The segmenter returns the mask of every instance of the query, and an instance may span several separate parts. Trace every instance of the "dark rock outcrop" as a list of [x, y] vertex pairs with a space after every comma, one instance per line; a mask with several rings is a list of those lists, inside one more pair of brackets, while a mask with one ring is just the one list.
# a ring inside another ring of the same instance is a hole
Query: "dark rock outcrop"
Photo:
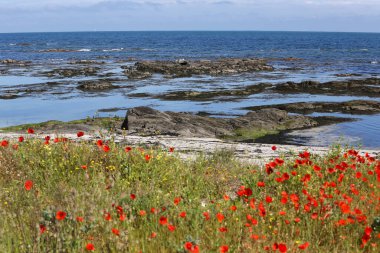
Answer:
[[77, 88], [84, 91], [93, 91], [108, 90], [113, 89], [120, 88], [120, 86], [113, 85], [111, 81], [107, 80], [90, 80], [86, 81], [82, 81], [78, 82], [79, 86]]
[[301, 93], [320, 94], [343, 95], [367, 96], [372, 97], [380, 97], [380, 78], [368, 78], [366, 79], [351, 80], [337, 81], [333, 81], [322, 83], [314, 81], [305, 81], [298, 83], [290, 82], [279, 84], [273, 87], [273, 90], [280, 93]]
[[247, 96], [263, 92], [268, 88], [273, 85], [265, 83], [261, 83], [259, 84], [251, 85], [243, 87], [239, 89], [231, 89], [233, 90], [228, 89], [212, 91], [205, 91], [201, 92], [195, 91], [178, 91], [157, 95], [152, 97], [164, 100], [187, 100], [198, 101], [209, 100], [221, 97], [238, 97]]
[[10, 65], [17, 66], [21, 67], [30, 65], [31, 63], [31, 61], [23, 61], [12, 59], [3, 59], [5, 60], [0, 60], [0, 64]]
[[309, 117], [298, 115], [290, 115], [285, 111], [274, 109], [265, 109], [249, 113], [244, 116], [233, 118], [215, 118], [199, 116], [188, 113], [164, 112], [159, 111], [146, 107], [137, 107], [128, 110], [126, 118], [122, 126], [123, 129], [126, 129], [133, 133], [137, 133], [143, 135], [166, 135], [190, 137], [215, 137], [232, 136], [236, 134], [235, 130], [244, 129], [248, 129], [251, 131], [266, 129], [264, 130], [286, 130], [317, 126], [318, 124], [315, 120]]
[[86, 67], [84, 68], [70, 68], [54, 69], [51, 71], [45, 72], [44, 74], [49, 77], [56, 76], [66, 77], [83, 76], [95, 76], [100, 68], [96, 67]]
[[88, 60], [76, 60], [74, 61], [68, 62], [71, 64], [86, 65], [97, 64], [104, 64], [106, 63], [102, 61]]
[[4, 94], [0, 94], [0, 99], [8, 100], [13, 99], [19, 98], [20, 96], [16, 94], [8, 93], [2, 93]]
[[340, 102], [304, 102], [283, 104], [279, 104], [264, 106], [259, 106], [249, 107], [243, 108], [249, 110], [260, 110], [266, 108], [275, 108], [289, 112], [307, 114], [315, 112], [336, 112], [354, 114], [371, 114], [380, 113], [380, 102], [371, 100], [352, 100], [354, 101]]
[[189, 77], [193, 75], [225, 75], [258, 71], [272, 71], [274, 67], [267, 65], [266, 61], [262, 59], [227, 59], [209, 60], [187, 61], [183, 59], [176, 61], [142, 61], [138, 62], [133, 66], [124, 66], [125, 74], [132, 79], [137, 77], [142, 78], [147, 78], [155, 73], [162, 74], [166, 77], [176, 78], [177, 77]]

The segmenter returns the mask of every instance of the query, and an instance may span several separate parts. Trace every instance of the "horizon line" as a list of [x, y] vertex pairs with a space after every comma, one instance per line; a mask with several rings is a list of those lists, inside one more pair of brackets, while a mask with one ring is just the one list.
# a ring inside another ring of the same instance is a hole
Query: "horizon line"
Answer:
[[0, 34], [20, 34], [43, 33], [86, 33], [109, 32], [292, 32], [296, 32], [303, 33], [301, 32], [310, 33], [362, 33], [379, 34], [380, 32], [370, 31], [334, 31], [312, 30], [98, 30], [80, 30], [78, 31], [36, 31], [8, 32], [0, 32]]

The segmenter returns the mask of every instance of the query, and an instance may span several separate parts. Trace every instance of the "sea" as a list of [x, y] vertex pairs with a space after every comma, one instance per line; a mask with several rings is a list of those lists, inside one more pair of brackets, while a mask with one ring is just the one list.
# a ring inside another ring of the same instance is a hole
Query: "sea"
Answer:
[[[29, 67], [22, 66], [12, 67], [0, 65], [0, 93], [9, 90], [21, 88], [25, 90], [42, 90], [38, 92], [24, 92], [22, 97], [11, 99], [0, 99], [0, 127], [51, 120], [67, 121], [89, 117], [110, 116], [116, 115], [124, 117], [128, 109], [137, 106], [149, 106], [160, 110], [192, 112], [206, 112], [217, 117], [234, 117], [248, 113], [243, 108], [249, 106], [312, 101], [345, 101], [360, 99], [380, 101], [378, 97], [349, 96], [344, 95], [290, 94], [278, 94], [269, 91], [249, 96], [232, 99], [220, 98], [207, 101], [165, 101], [149, 97], [137, 97], [132, 95], [138, 93], [147, 93], [153, 95], [172, 91], [185, 90], [203, 91], [239, 88], [261, 82], [280, 83], [286, 81], [316, 80], [321, 82], [356, 78], [380, 77], [380, 33], [278, 32], [257, 32], [253, 31], [229, 32], [174, 32], [78, 32], [56, 33], [16, 33], [8, 34], [0, 33], [0, 60], [13, 59], [33, 62]], [[275, 67], [275, 71], [249, 73], [227, 76], [194, 76], [190, 78], [169, 79], [159, 75], [143, 80], [128, 80], [123, 74], [122, 66], [132, 65], [138, 60], [217, 59], [219, 58], [266, 58], [269, 64]], [[361, 146], [380, 149], [380, 115], [351, 115], [335, 113], [314, 114], [312, 116], [328, 115], [332, 116], [353, 117], [355, 121], [307, 130], [299, 130], [288, 133], [287, 143], [302, 145], [329, 145], [336, 144]], [[49, 77], [43, 73], [56, 68], [76, 67], [71, 62], [77, 60], [93, 60], [103, 62], [99, 75], [122, 79], [121, 85], [126, 88], [103, 92], [85, 92], [75, 88], [79, 81], [95, 79], [100, 77], [82, 76], [69, 78]], [[46, 86], [47, 82], [58, 82], [59, 85]], [[356, 74], [353, 77], [346, 74]]]

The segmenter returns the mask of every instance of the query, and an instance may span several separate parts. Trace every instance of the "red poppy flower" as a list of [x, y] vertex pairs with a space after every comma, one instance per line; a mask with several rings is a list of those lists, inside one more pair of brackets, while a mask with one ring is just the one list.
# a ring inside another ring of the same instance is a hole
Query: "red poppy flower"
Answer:
[[18, 139], [19, 142], [23, 142], [24, 141], [24, 137], [20, 136]]
[[112, 220], [111, 214], [109, 213], [105, 213], [104, 215], [104, 219], [108, 221]]
[[263, 182], [258, 182], [257, 185], [259, 187], [265, 187], [265, 183]]
[[298, 246], [299, 249], [304, 250], [308, 248], [309, 246], [309, 242], [305, 242], [305, 243]]
[[102, 145], [103, 147], [103, 141], [101, 140], [97, 140], [97, 146], [101, 147]]
[[172, 152], [170, 153], [174, 152], [174, 147], [170, 147], [169, 150], [169, 152]]
[[205, 217], [205, 220], [209, 220], [210, 218], [210, 214], [207, 212], [203, 212], [203, 216]]
[[126, 215], [124, 214], [120, 214], [119, 219], [120, 221], [124, 221], [126, 219]]
[[150, 162], [149, 161], [151, 158], [151, 156], [147, 154], [146, 156], [145, 154], [145, 158], [146, 162]]
[[187, 250], [191, 250], [193, 247], [193, 243], [191, 242], [187, 242], [184, 244], [184, 248]]
[[178, 215], [182, 218], [185, 218], [187, 214], [185, 213], [187, 212], [182, 212]]
[[33, 186], [33, 182], [30, 180], [26, 180], [24, 184], [24, 188], [28, 191], [30, 191], [31, 190]]
[[258, 240], [260, 238], [259, 235], [253, 234], [249, 237], [254, 240]]
[[222, 227], [218, 229], [220, 230], [218, 231], [222, 232], [226, 232], [229, 230], [225, 227]]
[[184, 245], [185, 250], [189, 251], [187, 252], [195, 253], [199, 253], [199, 246], [195, 244], [194, 244], [191, 242], [186, 242]]
[[273, 151], [277, 150], [277, 147], [276, 146], [272, 146], [271, 148]]
[[128, 147], [125, 148], [125, 152], [127, 153], [131, 151], [132, 149], [132, 148], [128, 146]]
[[150, 236], [150, 238], [155, 238], [157, 235], [157, 233], [153, 232], [152, 232]]
[[45, 225], [41, 224], [40, 223], [39, 228], [40, 234], [43, 234], [46, 230], [47, 229]]
[[9, 144], [10, 143], [6, 140], [3, 140], [1, 143], [2, 148], [3, 147], [7, 147]]
[[77, 218], [76, 216], [76, 221], [81, 222], [83, 222], [84, 218], [79, 216]]
[[92, 243], [88, 243], [86, 246], [86, 250], [90, 251], [94, 251], [95, 249], [94, 245]]
[[167, 227], [169, 231], [173, 232], [174, 230], [175, 232], [176, 227], [174, 225], [170, 224], [167, 226]]
[[29, 127], [27, 131], [28, 133], [29, 134], [34, 134], [34, 129], [30, 128]]
[[162, 226], [163, 225], [167, 224], [168, 221], [166, 217], [162, 216], [161, 218], [160, 216], [159, 222]]
[[64, 220], [65, 219], [67, 214], [65, 213], [67, 212], [61, 211], [57, 211], [56, 214], [56, 219], [59, 220]]
[[140, 210], [139, 213], [140, 216], [145, 216], [146, 215], [146, 211], [144, 210]]
[[104, 145], [103, 147], [103, 151], [106, 152], [106, 153], [110, 151], [110, 147], [108, 145]]
[[77, 137], [79, 138], [83, 136], [84, 136], [84, 132], [83, 131], [79, 131], [78, 133], [77, 131]]
[[227, 245], [222, 245], [222, 247], [221, 245], [219, 249], [220, 253], [224, 253], [228, 252], [229, 248]]
[[298, 217], [297, 217], [293, 220], [297, 223], [298, 223], [302, 220]]
[[237, 209], [238, 208], [234, 205], [230, 207], [231, 212], [232, 211], [236, 211]]
[[134, 194], [130, 194], [130, 198], [131, 200], [135, 200], [136, 199], [136, 195]]
[[217, 213], [216, 217], [217, 217], [218, 222], [221, 223], [224, 219], [225, 218], [223, 214], [221, 213]]
[[287, 252], [287, 246], [284, 244], [278, 244], [278, 248], [281, 253]]
[[114, 228], [112, 228], [112, 233], [116, 235], [116, 236], [120, 236], [120, 233], [118, 229]]
[[266, 198], [266, 202], [269, 203], [271, 203], [273, 201], [272, 197], [268, 196]]
[[174, 200], [174, 204], [177, 205], [180, 203], [181, 199], [180, 197], [176, 197]]

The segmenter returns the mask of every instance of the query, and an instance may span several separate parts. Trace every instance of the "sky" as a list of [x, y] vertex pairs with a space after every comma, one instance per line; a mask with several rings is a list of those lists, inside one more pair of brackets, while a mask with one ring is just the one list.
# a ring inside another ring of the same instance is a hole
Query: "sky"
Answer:
[[120, 31], [207, 30], [253, 30], [276, 31], [329, 31], [352, 32], [380, 32], [380, 0], [146, 0], [8, 0], [0, 0], [0, 33], [15, 32], [92, 31]]

